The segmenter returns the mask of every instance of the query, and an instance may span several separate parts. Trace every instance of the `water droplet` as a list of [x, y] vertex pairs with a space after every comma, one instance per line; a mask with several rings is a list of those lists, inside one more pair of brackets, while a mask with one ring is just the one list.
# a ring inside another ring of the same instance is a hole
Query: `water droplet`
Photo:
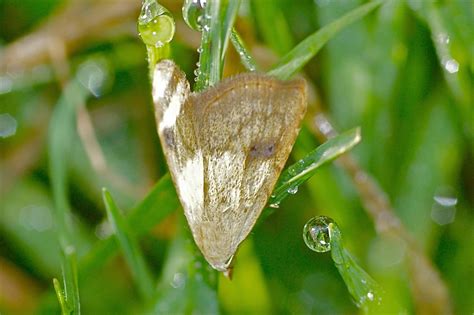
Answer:
[[53, 221], [50, 209], [44, 206], [31, 205], [21, 209], [19, 213], [19, 221], [26, 229], [30, 230], [34, 230], [39, 232], [43, 232], [52, 228], [53, 224]]
[[445, 225], [454, 222], [455, 218], [456, 210], [456, 206], [458, 201], [455, 190], [450, 187], [439, 187], [433, 198], [434, 202], [431, 211], [431, 217], [433, 221], [440, 225]]
[[80, 83], [92, 93], [95, 97], [99, 97], [103, 92], [103, 88], [106, 81], [109, 75], [108, 66], [103, 62], [99, 62], [95, 60], [88, 60], [80, 65], [77, 72], [77, 77]]
[[371, 243], [369, 247], [368, 258], [369, 263], [371, 264], [371, 268], [380, 272], [384, 272], [388, 269], [398, 265], [403, 262], [406, 254], [406, 244], [399, 238], [394, 236], [388, 237], [378, 237], [374, 239]]
[[331, 250], [330, 239], [329, 224], [336, 224], [331, 218], [324, 216], [319, 216], [311, 219], [306, 223], [303, 229], [303, 238], [305, 243], [311, 250], [322, 253]]
[[175, 25], [174, 20], [170, 12], [155, 0], [145, 0], [143, 3], [141, 12], [138, 21], [138, 32], [143, 42], [147, 45], [155, 47], [160, 47], [170, 42], [174, 36], [175, 30]]
[[204, 23], [205, 23], [204, 9], [206, 4], [206, 0], [185, 0], [182, 9], [183, 18], [188, 25], [194, 30], [201, 31]]
[[6, 112], [5, 114], [0, 114], [0, 138], [6, 138], [11, 136], [15, 134], [17, 129], [17, 123], [16, 119]]
[[372, 292], [368, 292], [367, 294], [367, 298], [371, 301], [375, 300], [374, 299], [374, 294]]
[[459, 71], [459, 63], [454, 59], [447, 59], [448, 60], [444, 60], [442, 63], [446, 71], [451, 74], [456, 73]]
[[287, 189], [287, 192], [290, 194], [296, 194], [298, 191], [298, 186], [293, 186], [295, 187], [291, 187]]
[[114, 232], [112, 227], [109, 221], [108, 220], [104, 220], [104, 221], [97, 225], [95, 229], [95, 235], [100, 239], [105, 239], [112, 235]]
[[298, 173], [296, 169], [296, 167], [290, 167], [288, 170], [288, 174], [292, 176], [294, 176]]
[[314, 123], [316, 127], [317, 128], [321, 131], [320, 132], [326, 136], [329, 136], [333, 134], [334, 132], [333, 128], [329, 121], [327, 119], [323, 114], [319, 114], [314, 117]]
[[13, 85], [12, 79], [10, 77], [6, 76], [0, 76], [0, 95], [3, 94], [9, 93], [12, 89]]
[[449, 44], [450, 40], [450, 38], [447, 33], [443, 32], [441, 32], [436, 35], [436, 41], [441, 44]]
[[451, 196], [447, 196], [437, 195], [433, 197], [434, 201], [438, 203], [439, 205], [447, 207], [451, 207], [456, 205], [458, 200], [456, 199], [458, 198]]
[[269, 204], [269, 207], [274, 208], [279, 208], [280, 207], [280, 203], [276, 202], [277, 203], [273, 203]]
[[171, 282], [170, 283], [171, 286], [176, 289], [184, 288], [186, 280], [186, 278], [184, 274], [180, 273], [175, 273]]

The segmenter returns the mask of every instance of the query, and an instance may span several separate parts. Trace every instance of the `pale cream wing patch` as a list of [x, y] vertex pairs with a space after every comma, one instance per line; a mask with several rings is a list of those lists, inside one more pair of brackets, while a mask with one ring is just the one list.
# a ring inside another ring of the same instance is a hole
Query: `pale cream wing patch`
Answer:
[[216, 87], [199, 94], [191, 94], [189, 101], [194, 109], [195, 125], [198, 141], [203, 154], [204, 187], [204, 207], [200, 213], [189, 222], [197, 244], [210, 264], [218, 270], [225, 271], [240, 243], [247, 237], [265, 205], [291, 150], [299, 130], [306, 108], [306, 88], [303, 80], [284, 82], [257, 74], [243, 74], [224, 81]]
[[170, 60], [164, 60], [156, 65], [153, 78], [152, 90], [158, 132], [167, 163], [181, 202], [189, 220], [201, 213], [204, 206], [203, 187], [204, 183], [203, 154], [199, 146], [198, 139], [195, 132], [193, 110], [188, 100], [190, 92], [189, 84], [183, 72]]

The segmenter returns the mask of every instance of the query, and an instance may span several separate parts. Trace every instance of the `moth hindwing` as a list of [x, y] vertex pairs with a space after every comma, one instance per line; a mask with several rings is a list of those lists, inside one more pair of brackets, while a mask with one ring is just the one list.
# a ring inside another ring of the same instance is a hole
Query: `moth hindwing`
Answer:
[[184, 74], [171, 60], [163, 60], [155, 66], [153, 82], [153, 97], [158, 132], [171, 175], [196, 244], [212, 267], [220, 271], [227, 271], [239, 244], [247, 237], [265, 205], [293, 146], [306, 110], [306, 86], [304, 80], [282, 81], [262, 74], [246, 73], [229, 78], [201, 93], [192, 93]]

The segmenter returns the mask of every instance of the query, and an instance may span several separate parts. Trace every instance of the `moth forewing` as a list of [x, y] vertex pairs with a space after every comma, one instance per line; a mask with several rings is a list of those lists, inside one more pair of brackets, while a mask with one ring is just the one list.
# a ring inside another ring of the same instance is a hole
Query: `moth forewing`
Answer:
[[[266, 203], [291, 150], [299, 130], [306, 108], [306, 88], [304, 80], [285, 82], [260, 74], [242, 74], [228, 79], [202, 93], [188, 93], [189, 88], [183, 75], [170, 60], [157, 64], [153, 88], [158, 130], [169, 167], [195, 241], [208, 262], [216, 269], [225, 272], [240, 243], [247, 237]], [[164, 86], [154, 86], [168, 81]]]

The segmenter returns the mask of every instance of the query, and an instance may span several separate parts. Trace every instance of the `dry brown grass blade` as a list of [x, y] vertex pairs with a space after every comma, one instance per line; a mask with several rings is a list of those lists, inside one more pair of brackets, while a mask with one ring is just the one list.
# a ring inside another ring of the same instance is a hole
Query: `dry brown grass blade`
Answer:
[[[135, 31], [135, 20], [139, 10], [140, 2], [131, 0], [113, 1], [73, 1], [60, 8], [35, 30], [10, 44], [3, 51], [0, 60], [0, 72], [20, 72], [48, 62], [50, 58], [50, 39], [64, 43], [66, 54], [75, 51], [84, 43], [102, 39], [111, 35], [118, 36]], [[123, 25], [131, 24], [124, 30]], [[114, 35], [113, 29], [118, 30]]]

